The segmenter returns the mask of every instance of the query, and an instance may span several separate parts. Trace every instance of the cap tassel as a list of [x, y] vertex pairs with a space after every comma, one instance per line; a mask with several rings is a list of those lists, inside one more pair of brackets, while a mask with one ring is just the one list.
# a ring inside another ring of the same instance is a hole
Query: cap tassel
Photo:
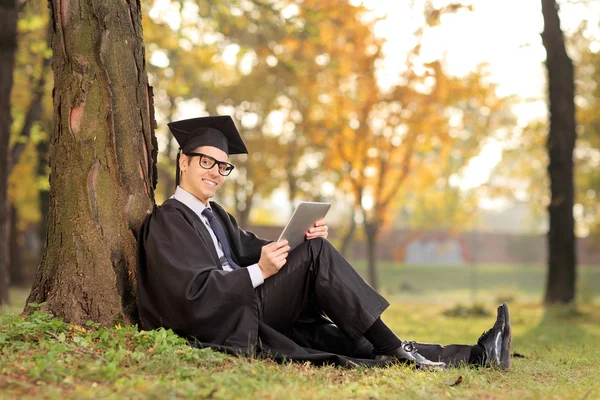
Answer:
[[180, 162], [181, 147], [178, 151], [176, 161], [176, 187], [179, 186], [180, 180], [180, 167], [179, 160]]

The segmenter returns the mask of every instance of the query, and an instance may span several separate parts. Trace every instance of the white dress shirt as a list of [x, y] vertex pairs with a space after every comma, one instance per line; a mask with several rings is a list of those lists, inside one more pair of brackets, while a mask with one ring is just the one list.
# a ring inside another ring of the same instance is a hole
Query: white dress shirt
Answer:
[[[206, 227], [211, 237], [216, 249], [219, 258], [222, 265], [223, 270], [228, 271], [232, 270], [220, 244], [210, 225], [208, 220], [202, 213], [205, 208], [210, 208], [203, 204], [200, 200], [179, 186], [178, 185], [172, 198], [179, 201], [194, 211]], [[264, 283], [264, 279], [262, 273], [258, 264], [253, 264], [245, 268], [249, 273], [254, 289]]]

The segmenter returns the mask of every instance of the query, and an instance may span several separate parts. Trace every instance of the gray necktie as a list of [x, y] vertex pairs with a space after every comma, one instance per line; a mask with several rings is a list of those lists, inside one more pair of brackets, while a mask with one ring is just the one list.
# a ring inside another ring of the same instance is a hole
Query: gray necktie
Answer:
[[230, 246], [227, 239], [225, 232], [219, 223], [215, 218], [210, 208], [205, 208], [201, 213], [208, 219], [210, 226], [222, 247], [224, 253], [231, 268], [236, 269], [242, 268], [234, 262], [232, 258]]

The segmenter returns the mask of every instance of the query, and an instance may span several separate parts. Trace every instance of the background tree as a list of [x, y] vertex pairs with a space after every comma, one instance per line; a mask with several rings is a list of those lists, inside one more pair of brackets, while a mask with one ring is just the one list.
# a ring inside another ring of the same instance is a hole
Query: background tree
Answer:
[[[25, 241], [43, 243], [46, 232], [40, 233], [35, 227], [45, 218], [47, 207], [42, 210], [41, 194], [47, 191], [47, 173], [44, 168], [47, 164], [46, 152], [40, 157], [40, 149], [46, 148], [52, 119], [52, 109], [50, 92], [52, 88], [51, 55], [51, 27], [49, 23], [49, 10], [46, 1], [32, 1], [24, 4], [20, 9], [18, 27], [18, 46], [14, 72], [14, 86], [11, 102], [11, 107], [13, 118], [10, 152], [9, 181], [9, 201], [11, 206], [10, 231], [10, 260], [9, 269], [11, 286], [24, 286], [30, 284], [39, 262], [38, 246], [25, 249]], [[44, 179], [40, 179], [38, 172], [41, 168]]]
[[597, 198], [600, 191], [600, 171], [598, 167], [600, 160], [600, 51], [592, 51], [593, 33], [600, 31], [600, 22], [594, 24], [590, 21], [584, 21], [579, 28], [569, 39], [571, 52], [576, 62], [576, 79], [577, 129], [578, 135], [574, 155], [576, 170], [575, 169], [576, 200], [575, 213], [577, 230], [583, 234], [591, 234], [595, 245], [600, 244], [600, 203]]
[[[331, 167], [344, 171], [344, 179], [355, 203], [355, 209], [364, 229], [368, 253], [368, 275], [370, 284], [377, 288], [377, 241], [380, 234], [390, 223], [394, 215], [393, 211], [400, 198], [408, 198], [419, 203], [435, 184], [447, 186], [451, 176], [464, 167], [472, 157], [478, 154], [487, 137], [509, 121], [501, 116], [509, 114], [507, 102], [494, 94], [495, 86], [487, 81], [484, 71], [477, 71], [461, 78], [448, 76], [440, 59], [426, 63], [420, 57], [421, 47], [420, 38], [427, 27], [437, 25], [442, 14], [456, 12], [462, 5], [453, 3], [438, 10], [427, 4], [424, 10], [424, 26], [415, 32], [416, 44], [406, 57], [406, 70], [401, 73], [400, 83], [385, 92], [378, 87], [375, 74], [375, 64], [380, 55], [377, 49], [380, 45], [371, 37], [372, 28], [352, 29], [352, 41], [357, 47], [352, 53], [355, 67], [352, 71], [357, 79], [355, 85], [342, 85], [332, 91], [341, 95], [335, 111], [344, 124], [332, 147]], [[411, 190], [405, 185], [412, 181]], [[461, 204], [466, 210], [469, 204]]]
[[555, 0], [542, 0], [542, 11], [544, 19], [543, 43], [547, 53], [546, 65], [548, 72], [548, 95], [550, 115], [550, 127], [547, 142], [549, 161], [548, 168], [551, 196], [548, 208], [549, 216], [548, 248], [549, 252], [547, 280], [545, 298], [546, 304], [573, 302], [575, 295], [576, 261], [573, 209], [574, 201], [573, 154], [576, 138], [575, 106], [574, 101], [574, 74], [572, 61], [567, 53], [563, 33], [561, 29], [558, 6]]
[[11, 111], [11, 94], [13, 83], [13, 72], [15, 59], [17, 32], [17, 20], [18, 12], [16, 0], [0, 1], [0, 304], [8, 303], [8, 286], [9, 280], [8, 276], [9, 254], [9, 208], [7, 192], [10, 157], [9, 144], [12, 120]]
[[144, 216], [153, 203], [155, 182], [154, 169], [156, 145], [151, 124], [153, 106], [147, 80], [139, 3], [125, 3], [120, 1], [65, 3], [55, 0], [51, 2], [53, 32], [54, 110], [55, 115], [50, 148], [51, 188], [47, 243], [34, 285], [27, 304], [46, 302], [44, 308], [68, 321], [81, 324], [90, 319], [108, 326], [119, 320], [135, 318], [136, 307], [133, 286], [135, 275], [135, 236]]

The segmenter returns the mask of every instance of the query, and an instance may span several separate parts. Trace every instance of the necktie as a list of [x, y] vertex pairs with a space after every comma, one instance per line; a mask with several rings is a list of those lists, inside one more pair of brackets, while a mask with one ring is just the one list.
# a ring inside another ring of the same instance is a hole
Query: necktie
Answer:
[[208, 219], [210, 226], [222, 247], [224, 253], [231, 268], [236, 269], [242, 268], [234, 262], [232, 258], [231, 251], [225, 232], [219, 223], [215, 218], [210, 208], [205, 208], [201, 213]]

